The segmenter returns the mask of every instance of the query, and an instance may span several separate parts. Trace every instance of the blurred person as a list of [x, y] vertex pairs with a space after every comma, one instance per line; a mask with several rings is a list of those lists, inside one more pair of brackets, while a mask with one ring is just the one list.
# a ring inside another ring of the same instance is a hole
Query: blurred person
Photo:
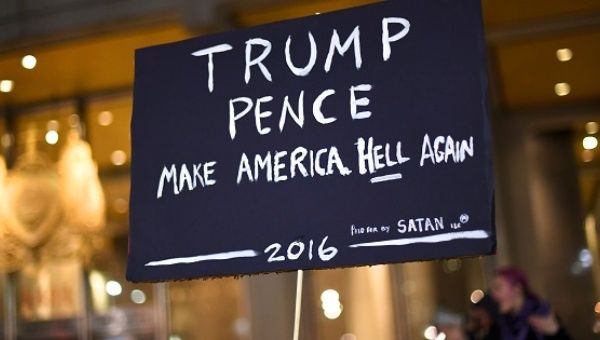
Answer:
[[560, 340], [571, 339], [548, 303], [539, 298], [531, 289], [525, 275], [520, 271], [514, 268], [503, 268], [498, 270], [492, 284], [492, 296], [498, 304], [499, 316], [498, 323], [500, 339], [507, 340]]
[[463, 329], [463, 319], [461, 315], [444, 309], [440, 308], [437, 312], [434, 318], [434, 323], [437, 329], [437, 335], [443, 334], [443, 337], [436, 337], [436, 339], [441, 338], [448, 340], [465, 340]]
[[469, 314], [466, 326], [467, 339], [472, 340], [500, 340], [500, 330], [498, 324], [499, 313], [498, 312], [498, 306], [489, 294], [485, 294], [478, 302], [472, 303], [469, 312]]

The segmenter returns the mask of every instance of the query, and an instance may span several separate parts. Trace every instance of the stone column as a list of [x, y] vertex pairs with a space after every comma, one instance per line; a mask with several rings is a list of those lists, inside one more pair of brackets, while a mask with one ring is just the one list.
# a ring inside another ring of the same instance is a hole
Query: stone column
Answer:
[[563, 319], [574, 337], [579, 339], [592, 338], [591, 325], [593, 298], [593, 281], [590, 271], [578, 274], [571, 271], [580, 251], [586, 247], [583, 214], [580, 197], [578, 179], [578, 170], [576, 162], [573, 133], [568, 130], [532, 135], [528, 138], [527, 150], [530, 167], [530, 183], [529, 190], [534, 223], [532, 227], [536, 242], [528, 247], [527, 261], [535, 266], [537, 288], [552, 304], [556, 311]]

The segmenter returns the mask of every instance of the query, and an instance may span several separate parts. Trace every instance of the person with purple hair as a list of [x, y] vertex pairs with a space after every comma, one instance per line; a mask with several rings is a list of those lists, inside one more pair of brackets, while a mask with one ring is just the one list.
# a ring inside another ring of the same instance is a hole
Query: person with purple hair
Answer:
[[539, 298], [531, 289], [525, 275], [520, 271], [514, 268], [502, 268], [497, 271], [491, 286], [492, 297], [497, 302], [500, 315], [498, 325], [501, 339], [506, 340], [558, 340], [571, 339], [548, 303]]

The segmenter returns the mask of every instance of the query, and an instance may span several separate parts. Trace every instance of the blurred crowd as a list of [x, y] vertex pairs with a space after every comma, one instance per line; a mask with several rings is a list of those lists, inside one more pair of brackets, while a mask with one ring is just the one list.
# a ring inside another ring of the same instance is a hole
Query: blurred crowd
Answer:
[[472, 296], [469, 313], [464, 323], [462, 317], [448, 312], [438, 312], [433, 326], [425, 332], [425, 337], [432, 340], [564, 340], [571, 339], [557, 312], [553, 310], [550, 304], [532, 290], [525, 274], [516, 268], [507, 267], [498, 270], [490, 284], [490, 291]]

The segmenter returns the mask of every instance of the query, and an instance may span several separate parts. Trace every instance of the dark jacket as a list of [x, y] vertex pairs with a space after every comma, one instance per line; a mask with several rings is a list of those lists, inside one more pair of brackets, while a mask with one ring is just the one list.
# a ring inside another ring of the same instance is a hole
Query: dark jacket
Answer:
[[562, 325], [556, 334], [549, 336], [538, 333], [529, 325], [528, 318], [534, 315], [548, 316], [552, 312], [549, 305], [543, 301], [534, 297], [528, 297], [525, 302], [522, 309], [516, 314], [501, 315], [498, 323], [500, 334], [500, 338], [504, 340], [569, 340], [571, 339]]

